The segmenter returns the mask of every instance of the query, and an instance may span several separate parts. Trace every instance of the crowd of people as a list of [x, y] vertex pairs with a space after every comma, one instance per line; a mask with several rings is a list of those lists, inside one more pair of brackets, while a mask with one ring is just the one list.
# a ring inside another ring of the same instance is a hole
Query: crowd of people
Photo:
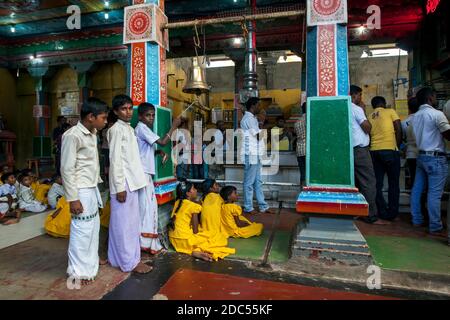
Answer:
[[[365, 106], [362, 100], [362, 89], [356, 86], [351, 86], [353, 124], [352, 125], [354, 153], [355, 179], [357, 186], [365, 197], [369, 204], [369, 217], [364, 219], [367, 223], [376, 224], [387, 224], [397, 221], [399, 213], [401, 151], [405, 151], [410, 175], [410, 183], [412, 187], [411, 200], [411, 223], [416, 228], [427, 227], [430, 235], [448, 238], [441, 216], [441, 202], [448, 175], [448, 164], [445, 140], [450, 140], [450, 124], [444, 113], [436, 109], [437, 105], [436, 93], [432, 88], [424, 87], [408, 100], [409, 116], [402, 123], [395, 110], [388, 108], [384, 97], [377, 96], [372, 99], [373, 112], [366, 117]], [[384, 178], [387, 174], [388, 181], [388, 202], [383, 195]], [[425, 222], [425, 206], [428, 217], [428, 227]]]

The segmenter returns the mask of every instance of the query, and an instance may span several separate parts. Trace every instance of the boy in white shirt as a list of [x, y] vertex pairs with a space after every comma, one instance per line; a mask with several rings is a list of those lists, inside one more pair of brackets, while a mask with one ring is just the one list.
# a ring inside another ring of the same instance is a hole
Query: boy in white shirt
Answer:
[[14, 174], [10, 172], [11, 173], [6, 173], [1, 176], [1, 180], [3, 184], [0, 187], [0, 223], [4, 225], [9, 225], [19, 223], [21, 215], [21, 210], [17, 208], [17, 200], [18, 202], [16, 187], [15, 188], [16, 179]]
[[53, 178], [54, 183], [53, 184], [50, 189], [48, 193], [48, 200], [49, 206], [53, 209], [55, 209], [58, 201], [59, 199], [60, 198], [64, 196], [64, 190], [62, 184], [62, 179], [60, 175], [56, 174]]
[[64, 189], [65, 198], [70, 205], [70, 211], [72, 215], [70, 227], [70, 236], [68, 252], [68, 266], [67, 273], [69, 278], [81, 280], [83, 285], [91, 283], [97, 275], [99, 267], [99, 257], [98, 252], [100, 221], [98, 208], [103, 206], [98, 186], [101, 182], [98, 150], [97, 145], [97, 132], [106, 126], [108, 106], [103, 102], [94, 98], [89, 98], [87, 102], [82, 105], [78, 124], [65, 132], [62, 138], [61, 161], [61, 173]]
[[108, 259], [112, 267], [118, 267], [124, 272], [149, 273], [153, 268], [141, 262], [140, 231], [139, 190], [147, 186], [148, 182], [141, 163], [137, 141], [134, 131], [130, 123], [133, 113], [133, 103], [130, 97], [122, 94], [113, 98], [113, 111], [118, 120], [108, 131], [107, 135], [110, 151], [110, 164], [109, 179], [111, 199], [111, 212], [109, 230]]
[[161, 150], [155, 150], [155, 144], [163, 146], [167, 145], [171, 140], [172, 133], [177, 129], [181, 122], [180, 117], [174, 120], [172, 127], [166, 135], [162, 138], [155, 134], [152, 130], [155, 118], [155, 107], [149, 103], [143, 103], [138, 107], [139, 121], [135, 129], [141, 161], [148, 184], [145, 188], [139, 190], [139, 202], [141, 222], [141, 232], [140, 241], [142, 250], [151, 254], [158, 254], [163, 248], [160, 242], [158, 234], [158, 206], [152, 177], [155, 173], [155, 154], [160, 155], [162, 159], [163, 166], [167, 161], [169, 156]]
[[33, 177], [26, 175], [20, 177], [20, 186], [18, 194], [19, 194], [19, 208], [29, 212], [38, 213], [45, 211], [47, 208], [47, 206], [37, 200], [36, 199], [33, 191], [31, 187]]

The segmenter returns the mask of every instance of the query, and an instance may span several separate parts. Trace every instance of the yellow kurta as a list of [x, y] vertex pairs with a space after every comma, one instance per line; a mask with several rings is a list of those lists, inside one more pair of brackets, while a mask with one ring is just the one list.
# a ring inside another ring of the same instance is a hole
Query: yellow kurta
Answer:
[[[240, 238], [248, 238], [261, 235], [263, 230], [263, 224], [257, 223], [253, 223], [247, 219], [242, 215], [242, 208], [235, 204], [224, 204], [222, 207], [222, 223], [223, 229], [229, 237]], [[238, 217], [240, 221], [244, 222], [249, 223], [249, 225], [241, 228], [236, 225], [235, 217]]]
[[31, 189], [33, 190], [36, 200], [46, 205], [48, 205], [48, 200], [47, 196], [51, 186], [47, 184], [42, 184], [38, 182], [33, 182], [31, 185]]
[[205, 198], [203, 202], [202, 209], [200, 217], [201, 229], [202, 232], [206, 232], [214, 236], [217, 233], [221, 233], [222, 228], [221, 215], [221, 209], [224, 202], [222, 198], [219, 194], [215, 193], [209, 193]]
[[235, 249], [229, 248], [227, 246], [228, 242], [226, 237], [211, 237], [207, 232], [200, 232], [194, 235], [191, 222], [194, 214], [199, 214], [202, 210], [202, 206], [191, 201], [187, 200], [184, 200], [178, 212], [175, 214], [175, 211], [178, 206], [179, 202], [178, 200], [175, 204], [172, 213], [172, 217], [175, 216], [174, 230], [169, 230], [169, 237], [170, 241], [177, 252], [183, 253], [191, 255], [194, 251], [209, 253], [215, 261], [222, 259], [231, 254], [235, 254]]
[[[62, 197], [58, 201], [55, 211], [51, 212], [47, 217], [44, 226], [47, 233], [51, 236], [55, 237], [68, 238], [70, 233], [70, 225], [71, 221], [70, 204], [64, 199], [66, 198]], [[62, 208], [58, 215], [54, 218], [52, 218], [53, 213], [60, 208]]]
[[109, 198], [104, 207], [105, 208], [100, 209], [100, 222], [101, 226], [106, 227], [104, 228], [109, 228], [110, 216], [110, 211], [111, 213], [110, 206], [110, 202]]

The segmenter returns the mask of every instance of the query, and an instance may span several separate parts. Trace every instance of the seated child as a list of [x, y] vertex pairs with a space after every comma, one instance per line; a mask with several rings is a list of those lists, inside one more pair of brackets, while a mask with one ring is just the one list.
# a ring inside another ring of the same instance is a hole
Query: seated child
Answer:
[[218, 233], [225, 235], [225, 233], [222, 233], [222, 224], [221, 220], [222, 212], [222, 206], [224, 202], [222, 198], [219, 194], [220, 188], [219, 184], [213, 179], [206, 179], [202, 185], [203, 193], [202, 209], [200, 217], [201, 231], [209, 233], [212, 236]]
[[225, 231], [229, 237], [240, 238], [248, 238], [261, 235], [263, 230], [263, 224], [257, 223], [253, 223], [247, 219], [242, 215], [242, 207], [234, 203], [238, 201], [237, 189], [232, 186], [227, 186], [221, 189], [220, 194], [225, 202], [222, 208], [222, 225]]
[[48, 196], [47, 197], [49, 206], [53, 209], [55, 209], [58, 201], [60, 198], [64, 196], [64, 190], [62, 184], [62, 179], [60, 175], [56, 174], [53, 178], [54, 183], [53, 184], [48, 192]]
[[46, 219], [44, 226], [47, 233], [51, 236], [58, 238], [69, 238], [70, 232], [71, 215], [70, 210], [70, 204], [66, 200], [64, 196], [59, 198], [56, 206], [56, 210], [49, 214]]
[[184, 253], [206, 261], [216, 261], [220, 258], [222, 259], [231, 254], [235, 254], [235, 249], [227, 248], [227, 241], [226, 237], [222, 237], [220, 242], [213, 242], [211, 237], [207, 233], [199, 232], [199, 225], [198, 216], [202, 210], [202, 206], [194, 202], [197, 197], [197, 191], [192, 183], [184, 182], [180, 182], [177, 188], [177, 199], [172, 214], [172, 223], [169, 232], [169, 237], [170, 241], [177, 252]]
[[33, 192], [31, 188], [32, 177], [24, 175], [26, 176], [21, 176], [20, 180], [19, 199], [19, 208], [27, 211], [37, 213], [45, 211], [48, 207], [36, 199]]
[[0, 223], [6, 225], [10, 225], [20, 222], [21, 212], [17, 207], [17, 194], [15, 185], [16, 181], [15, 175], [12, 173], [6, 173], [1, 176], [1, 180], [3, 184], [0, 187]]

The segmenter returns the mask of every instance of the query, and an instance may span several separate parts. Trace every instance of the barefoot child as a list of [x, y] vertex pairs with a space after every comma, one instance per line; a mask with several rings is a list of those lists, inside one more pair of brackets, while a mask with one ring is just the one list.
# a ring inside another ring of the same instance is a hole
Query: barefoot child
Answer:
[[113, 111], [119, 120], [108, 130], [107, 137], [110, 150], [110, 164], [109, 179], [111, 199], [111, 212], [109, 229], [108, 260], [113, 267], [118, 267], [124, 272], [149, 273], [153, 268], [141, 262], [140, 235], [139, 190], [148, 185], [140, 159], [138, 145], [134, 131], [130, 124], [133, 113], [133, 103], [130, 97], [120, 94], [113, 99]]
[[155, 118], [155, 107], [149, 103], [142, 103], [138, 108], [139, 122], [135, 128], [135, 132], [139, 148], [140, 158], [142, 165], [148, 184], [146, 187], [139, 190], [139, 203], [141, 222], [141, 230], [140, 241], [141, 249], [146, 252], [152, 254], [158, 254], [163, 248], [158, 237], [158, 206], [152, 177], [155, 173], [155, 154], [161, 155], [163, 165], [167, 162], [168, 156], [163, 150], [155, 150], [155, 144], [164, 146], [171, 142], [171, 135], [177, 128], [181, 122], [181, 119], [175, 119], [171, 128], [167, 134], [162, 139], [152, 131]]
[[82, 284], [87, 284], [94, 280], [98, 273], [99, 263], [98, 249], [100, 220], [99, 215], [99, 207], [103, 207], [98, 185], [101, 181], [98, 150], [97, 145], [97, 131], [102, 129], [106, 124], [108, 106], [103, 102], [94, 98], [89, 98], [87, 102], [82, 105], [78, 124], [65, 132], [62, 139], [61, 158], [61, 174], [63, 182], [65, 197], [69, 205], [72, 216], [70, 226], [70, 236], [68, 254], [68, 264], [67, 273], [70, 278], [82, 280]]
[[0, 187], [0, 223], [6, 225], [14, 224], [20, 222], [21, 212], [17, 207], [17, 194], [15, 185], [16, 181], [15, 175], [12, 173], [6, 173], [2, 175], [1, 180], [3, 184]]
[[203, 232], [199, 232], [199, 223], [198, 216], [202, 210], [202, 206], [196, 203], [197, 191], [192, 183], [181, 182], [177, 187], [177, 199], [172, 214], [172, 225], [169, 231], [169, 239], [176, 251], [182, 253], [207, 261], [222, 259], [231, 254], [235, 254], [235, 249], [227, 248], [227, 241], [226, 237], [221, 237], [221, 242], [213, 242], [208, 234]]
[[45, 211], [48, 207], [36, 199], [32, 189], [31, 190], [32, 179], [33, 178], [27, 175], [24, 175], [19, 178], [20, 182], [19, 195], [19, 208], [29, 212], [39, 213]]
[[222, 225], [224, 229], [228, 236], [236, 238], [248, 238], [261, 235], [263, 230], [263, 225], [259, 223], [253, 223], [247, 219], [242, 215], [242, 208], [238, 205], [234, 203], [238, 201], [237, 189], [232, 186], [227, 186], [222, 189], [220, 193], [225, 202], [222, 208]]

